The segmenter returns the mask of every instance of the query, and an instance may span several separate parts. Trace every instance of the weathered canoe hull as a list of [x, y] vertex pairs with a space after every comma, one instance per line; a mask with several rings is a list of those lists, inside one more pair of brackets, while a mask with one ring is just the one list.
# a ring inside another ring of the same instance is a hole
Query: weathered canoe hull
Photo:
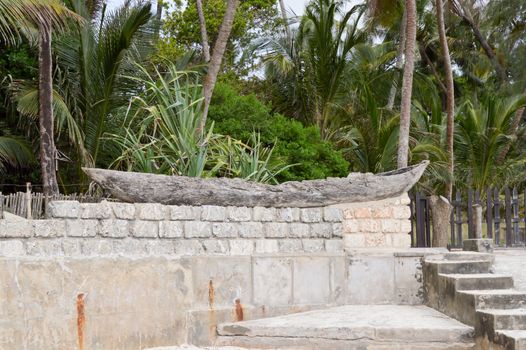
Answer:
[[278, 185], [267, 185], [238, 179], [216, 178], [197, 178], [181, 176], [172, 176], [88, 168], [83, 169], [90, 178], [118, 199], [126, 202], [147, 203], [159, 203], [171, 205], [202, 205], [284, 207], [315, 207], [343, 203], [373, 201], [398, 196], [406, 192], [414, 186], [421, 177], [429, 162], [425, 161], [417, 165], [394, 171], [380, 174], [362, 173], [351, 173], [347, 178], [329, 178], [325, 180], [309, 180], [298, 182], [288, 182]]

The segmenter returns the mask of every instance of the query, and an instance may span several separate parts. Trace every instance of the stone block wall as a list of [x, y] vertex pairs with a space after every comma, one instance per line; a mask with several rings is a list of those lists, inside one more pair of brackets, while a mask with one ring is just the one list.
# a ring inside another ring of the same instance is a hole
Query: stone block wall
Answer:
[[338, 206], [342, 211], [343, 217], [343, 225], [344, 248], [350, 250], [357, 248], [406, 248], [411, 246], [411, 238], [408, 233], [411, 231], [410, 210], [410, 198], [405, 194], [397, 198], [391, 198], [379, 201], [347, 204]]

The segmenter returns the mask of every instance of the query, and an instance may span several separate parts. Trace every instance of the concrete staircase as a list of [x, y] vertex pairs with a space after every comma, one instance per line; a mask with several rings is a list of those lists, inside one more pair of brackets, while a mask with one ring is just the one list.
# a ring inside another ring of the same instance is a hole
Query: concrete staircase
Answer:
[[484, 350], [526, 350], [526, 292], [515, 290], [513, 286], [513, 278], [509, 276], [490, 273], [494, 257], [490, 254], [463, 252], [426, 257], [423, 267], [424, 285], [427, 305], [447, 315], [475, 328], [475, 333], [477, 349]]

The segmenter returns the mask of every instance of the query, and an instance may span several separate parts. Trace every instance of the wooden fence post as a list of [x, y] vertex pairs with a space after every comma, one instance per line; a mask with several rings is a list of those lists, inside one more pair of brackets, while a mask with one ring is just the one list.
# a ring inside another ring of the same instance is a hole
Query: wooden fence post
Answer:
[[496, 246], [500, 246], [500, 220], [501, 222], [500, 215], [500, 206], [499, 189], [495, 187], [494, 192], [494, 213], [495, 233], [495, 244]]
[[31, 191], [32, 193], [32, 187], [30, 182], [27, 182], [26, 185], [26, 218], [28, 219], [32, 219], [32, 196]]
[[493, 226], [492, 205], [492, 192], [490, 188], [486, 188], [486, 215], [487, 233], [487, 237], [491, 239], [493, 239]]
[[463, 239], [462, 224], [463, 223], [462, 216], [462, 200], [461, 193], [462, 192], [458, 191], [456, 192], [455, 209], [456, 215], [456, 219], [455, 224], [456, 222], [457, 238], [457, 246], [462, 246]]
[[506, 245], [507, 247], [511, 247], [513, 242], [512, 235], [512, 224], [511, 199], [511, 195], [510, 191], [508, 187], [506, 187], [505, 190], [505, 211], [506, 233]]
[[468, 192], [467, 211], [468, 231], [468, 238], [476, 238], [474, 237], [473, 216], [473, 207], [472, 209], [473, 203], [473, 190], [469, 188]]
[[513, 218], [512, 216], [513, 228], [513, 244], [517, 244], [520, 243], [519, 224], [519, 203], [518, 192], [516, 187], [514, 187], [512, 191], [512, 210]]
[[4, 197], [2, 193], [0, 191], [0, 219], [4, 219], [3, 209], [4, 207]]

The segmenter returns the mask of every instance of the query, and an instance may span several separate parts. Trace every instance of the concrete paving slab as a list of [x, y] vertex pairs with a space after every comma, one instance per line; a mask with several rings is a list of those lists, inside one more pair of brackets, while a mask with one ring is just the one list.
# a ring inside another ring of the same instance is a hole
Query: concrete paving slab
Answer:
[[497, 248], [494, 252], [495, 257], [494, 270], [497, 273], [509, 274], [513, 276], [515, 284], [515, 288], [526, 291], [526, 248], [513, 248], [501, 249]]
[[338, 340], [362, 340], [388, 342], [441, 342], [448, 343], [472, 341], [473, 329], [432, 309], [424, 306], [390, 305], [349, 305], [346, 306], [300, 313], [271, 318], [223, 324], [218, 327], [218, 335], [224, 336], [272, 337], [311, 338]]

